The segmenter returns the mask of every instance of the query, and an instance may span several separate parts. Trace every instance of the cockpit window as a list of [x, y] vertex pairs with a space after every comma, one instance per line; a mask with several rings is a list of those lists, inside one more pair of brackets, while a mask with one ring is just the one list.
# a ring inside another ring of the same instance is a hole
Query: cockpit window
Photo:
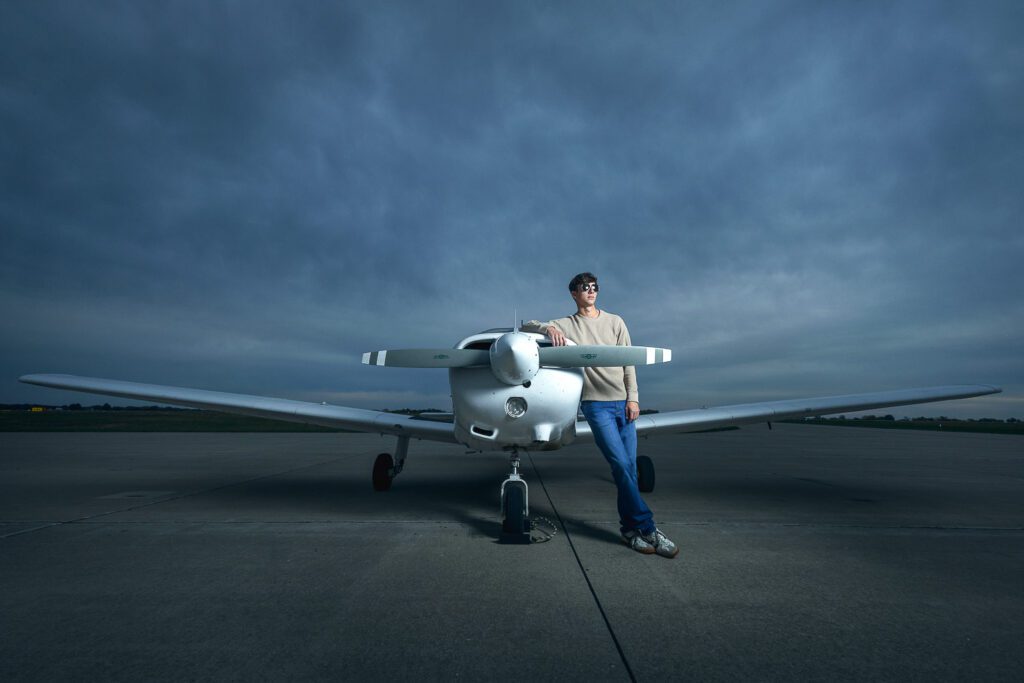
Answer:
[[[477, 340], [467, 344], [461, 348], [473, 350], [489, 350], [496, 339], [491, 339]], [[538, 346], [543, 348], [552, 346], [551, 342], [547, 339], [537, 340]]]

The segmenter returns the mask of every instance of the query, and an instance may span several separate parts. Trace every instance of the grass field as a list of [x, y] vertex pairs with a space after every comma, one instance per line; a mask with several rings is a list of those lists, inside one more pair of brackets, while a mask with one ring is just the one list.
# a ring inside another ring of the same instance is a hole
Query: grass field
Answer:
[[806, 420], [786, 420], [782, 422], [831, 426], [836, 426], [935, 431], [986, 433], [999, 434], [1024, 434], [1024, 422], [983, 421], [946, 419], [906, 420], [818, 418], [817, 418]]
[[0, 410], [0, 431], [15, 432], [290, 432], [340, 432], [344, 430], [201, 410], [74, 410], [37, 412]]

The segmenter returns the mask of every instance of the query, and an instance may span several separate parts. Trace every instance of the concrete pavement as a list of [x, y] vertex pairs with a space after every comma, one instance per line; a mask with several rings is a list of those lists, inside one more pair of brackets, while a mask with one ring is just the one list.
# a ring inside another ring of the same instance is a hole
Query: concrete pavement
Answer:
[[652, 438], [640, 443], [657, 465], [657, 489], [647, 496], [661, 528], [683, 547], [677, 560], [634, 554], [618, 541], [614, 488], [606, 465], [593, 447], [583, 446], [523, 458], [533, 513], [555, 521], [559, 533], [549, 542], [525, 546], [499, 545], [498, 487], [508, 468], [503, 454], [466, 455], [460, 447], [413, 441], [406, 468], [388, 493], [373, 492], [369, 476], [376, 453], [394, 448], [392, 438], [346, 434], [0, 434], [0, 680], [162, 679], [527, 680], [784, 679], [1016, 679], [1024, 666], [1024, 442], [1020, 437], [778, 425], [727, 432]]

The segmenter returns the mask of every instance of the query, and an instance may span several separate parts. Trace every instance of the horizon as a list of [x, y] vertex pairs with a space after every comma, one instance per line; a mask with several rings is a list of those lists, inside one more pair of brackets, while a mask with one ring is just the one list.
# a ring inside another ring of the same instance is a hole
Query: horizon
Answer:
[[[91, 404], [76, 402], [65, 404], [49, 404], [33, 402], [0, 403], [0, 410], [29, 410], [33, 407], [39, 407], [50, 410], [145, 410], [149, 409], [164, 410], [200, 411], [214, 413], [222, 411], [129, 400], [128, 404], [113, 405], [108, 402]], [[890, 416], [897, 420], [909, 420], [918, 419], [935, 420], [944, 419], [974, 421], [1024, 422], [1024, 418], [1015, 417], [999, 418], [984, 416], [973, 416], [955, 417], [945, 413], [937, 415], [911, 414], [915, 412], [906, 409], [915, 406], [898, 406], [893, 408], [875, 409], [855, 412], [833, 413], [807, 417], [801, 419], [814, 419], [819, 416], [828, 419], [844, 419], [855, 420], [870, 417], [884, 418]], [[432, 412], [449, 413], [451, 408], [446, 410], [434, 407], [415, 407], [407, 406], [399, 408], [394, 407], [388, 408], [378, 406], [372, 409], [388, 412], [407, 412], [411, 413]], [[652, 413], [667, 412], [657, 408], [645, 407], [641, 413]], [[791, 421], [799, 418], [786, 418]]]

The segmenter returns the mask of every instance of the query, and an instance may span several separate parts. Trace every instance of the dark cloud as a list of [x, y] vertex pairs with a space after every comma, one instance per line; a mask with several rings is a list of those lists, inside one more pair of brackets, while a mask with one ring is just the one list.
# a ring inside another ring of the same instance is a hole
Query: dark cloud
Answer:
[[39, 3], [0, 7], [0, 326], [0, 402], [55, 396], [14, 382], [24, 372], [61, 371], [328, 400], [364, 406], [445, 401], [443, 374], [362, 369], [359, 353], [386, 346], [449, 345], [465, 334], [522, 317], [554, 317], [570, 311], [564, 285], [575, 271], [594, 270], [603, 279], [602, 304], [626, 317], [637, 342], [673, 347], [679, 361], [642, 374], [645, 402], [664, 407], [956, 382], [1002, 383], [1008, 395], [963, 408], [1018, 418], [1024, 368], [1015, 342], [1023, 335], [1021, 201], [1024, 13], [1017, 3], [680, 3], [558, 3], [301, 3]]

